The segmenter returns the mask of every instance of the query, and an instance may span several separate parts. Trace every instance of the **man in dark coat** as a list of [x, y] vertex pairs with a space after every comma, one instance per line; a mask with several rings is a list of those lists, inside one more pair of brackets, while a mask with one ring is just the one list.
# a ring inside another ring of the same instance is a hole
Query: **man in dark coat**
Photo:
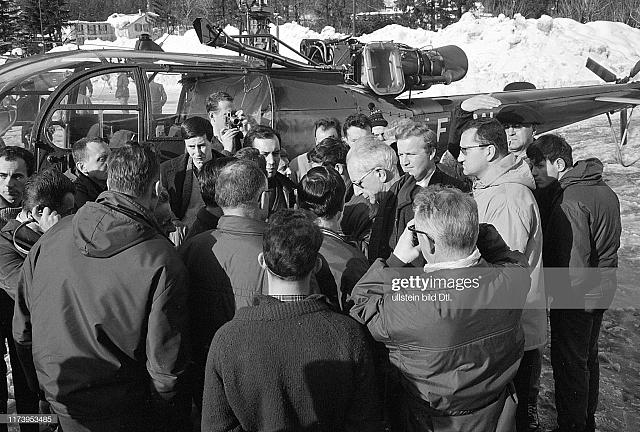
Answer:
[[298, 189], [298, 207], [312, 212], [317, 216], [316, 223], [320, 227], [323, 234], [323, 241], [320, 252], [326, 259], [334, 277], [338, 291], [338, 296], [342, 310], [348, 312], [352, 304], [350, 297], [352, 289], [360, 278], [365, 274], [369, 267], [367, 260], [362, 252], [342, 234], [340, 223], [344, 207], [345, 185], [343, 180], [338, 172], [330, 166], [312, 168], [302, 179]]
[[159, 162], [157, 154], [150, 147], [128, 146], [113, 151], [109, 157], [108, 188], [95, 203], [87, 203], [72, 217], [64, 218], [44, 234], [26, 257], [17, 293], [13, 324], [13, 334], [22, 361], [27, 371], [35, 367], [37, 379], [65, 431], [188, 431], [188, 421], [179, 407], [181, 385], [188, 359], [184, 336], [188, 320], [187, 301], [187, 272], [172, 244], [161, 232], [153, 214], [159, 188]]
[[76, 207], [80, 208], [88, 201], [95, 201], [98, 196], [107, 189], [106, 183], [107, 175], [107, 161], [110, 151], [109, 145], [101, 137], [93, 137], [91, 138], [83, 138], [74, 143], [72, 149], [76, 170], [77, 176], [74, 183], [76, 189], [75, 196]]
[[240, 309], [234, 318], [217, 332], [208, 354], [201, 430], [296, 431], [382, 431], [380, 404], [377, 399], [372, 353], [362, 328], [354, 321], [333, 311], [322, 296], [312, 295], [311, 276], [322, 264], [318, 251], [324, 239], [319, 229], [300, 211], [282, 210], [274, 215], [264, 235], [263, 250], [257, 257], [268, 278], [268, 295], [256, 295], [251, 306]]
[[543, 238], [543, 261], [545, 265], [545, 277], [552, 300], [550, 316], [551, 332], [551, 360], [554, 374], [556, 407], [560, 432], [596, 431], [595, 412], [597, 407], [599, 386], [598, 340], [603, 314], [612, 302], [617, 285], [616, 272], [621, 233], [620, 203], [615, 193], [602, 179], [603, 165], [599, 159], [591, 158], [573, 163], [571, 147], [559, 136], [546, 139], [542, 137], [533, 144], [543, 154], [545, 165], [544, 173], [538, 171], [535, 176], [557, 178], [561, 190], [553, 196]]
[[163, 187], [168, 191], [171, 209], [178, 220], [186, 227], [191, 226], [196, 219], [197, 213], [204, 205], [198, 184], [197, 175], [202, 166], [207, 161], [224, 155], [212, 149], [211, 139], [213, 138], [213, 129], [208, 121], [200, 117], [193, 117], [184, 121], [181, 126], [182, 137], [185, 141], [186, 153], [175, 158], [161, 163], [161, 179]]
[[198, 174], [198, 178], [201, 194], [205, 205], [197, 212], [196, 219], [189, 229], [187, 239], [206, 231], [216, 228], [219, 220], [223, 213], [221, 208], [217, 204], [215, 200], [215, 184], [221, 169], [237, 159], [230, 157], [221, 157], [216, 159], [205, 162]]
[[461, 181], [447, 175], [436, 166], [435, 161], [437, 146], [437, 135], [424, 124], [411, 121], [407, 121], [398, 125], [395, 130], [400, 165], [405, 173], [398, 181], [391, 190], [392, 193], [383, 204], [384, 220], [384, 227], [388, 230], [390, 251], [394, 248], [400, 236], [409, 222], [413, 219], [413, 201], [418, 192], [431, 185], [452, 186], [464, 192], [470, 192], [469, 187]]
[[[63, 174], [56, 170], [49, 169], [40, 172], [28, 180], [25, 186], [23, 208], [16, 219], [9, 220], [5, 226], [0, 229], [0, 287], [5, 291], [0, 291], [0, 332], [3, 348], [5, 339], [7, 339], [16, 405], [16, 412], [21, 413], [39, 413], [38, 393], [29, 387], [37, 388], [37, 382], [29, 386], [22, 365], [19, 360], [12, 332], [12, 321], [15, 297], [24, 260], [29, 250], [37, 242], [41, 235], [59, 221], [61, 217], [74, 209], [74, 187], [72, 182]], [[8, 396], [6, 379], [0, 386], [0, 408], [6, 414]], [[21, 432], [38, 432], [38, 425], [20, 424]], [[6, 364], [3, 360], [0, 364], [0, 376], [6, 377]], [[0, 424], [0, 431], [7, 432], [7, 424]], [[4, 348], [0, 352], [4, 353]]]
[[14, 146], [8, 146], [0, 149], [0, 227], [4, 225], [8, 220], [14, 219], [22, 209], [22, 204], [24, 188], [26, 181], [35, 172], [35, 158], [29, 151], [23, 148]]
[[281, 141], [280, 136], [277, 131], [268, 126], [264, 126], [260, 125], [253, 128], [247, 135], [244, 140], [244, 147], [252, 147], [258, 149], [266, 161], [266, 169], [268, 182], [268, 186], [265, 196], [265, 209], [271, 214], [282, 208], [293, 208], [295, 201], [295, 192], [296, 185], [284, 175], [278, 172], [278, 168], [280, 161]]
[[[477, 206], [473, 198], [456, 189], [431, 186], [417, 195], [414, 203], [415, 225], [409, 225], [400, 238], [389, 260], [378, 259], [353, 290], [351, 316], [367, 326], [373, 337], [387, 346], [391, 363], [399, 370], [402, 390], [397, 400], [385, 401], [397, 404], [397, 431], [450, 431], [463, 432], [494, 431], [506, 399], [508, 386], [515, 375], [523, 353], [524, 337], [520, 319], [529, 286], [528, 265], [525, 255], [510, 250], [492, 226], [479, 227]], [[411, 273], [399, 268], [415, 260], [421, 253], [429, 264]], [[413, 234], [418, 237], [418, 245], [414, 247]]]

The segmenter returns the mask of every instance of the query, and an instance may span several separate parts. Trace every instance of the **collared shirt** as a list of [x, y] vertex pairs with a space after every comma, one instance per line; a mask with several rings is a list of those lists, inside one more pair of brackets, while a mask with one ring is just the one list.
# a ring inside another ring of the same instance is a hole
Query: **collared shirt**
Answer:
[[436, 170], [434, 165], [434, 169], [426, 176], [421, 180], [415, 183], [419, 186], [423, 188], [425, 188], [429, 186], [429, 183]]
[[308, 295], [297, 294], [287, 295], [280, 295], [270, 294], [270, 296], [275, 298], [283, 302], [294, 302], [301, 301], [305, 300], [308, 296]]

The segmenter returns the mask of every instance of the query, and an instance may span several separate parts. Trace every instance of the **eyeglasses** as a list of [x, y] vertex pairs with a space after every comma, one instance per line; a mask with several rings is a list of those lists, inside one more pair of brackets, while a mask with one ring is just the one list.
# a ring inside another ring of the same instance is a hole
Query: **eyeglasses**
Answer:
[[461, 147], [460, 150], [462, 154], [466, 155], [468, 149], [486, 147], [494, 144], [481, 144], [483, 145], [478, 145], [465, 147]]
[[430, 235], [423, 231], [417, 230], [415, 227], [415, 225], [410, 225], [409, 227], [408, 225], [408, 230], [415, 234], [421, 234], [428, 238], [433, 244], [434, 242], [433, 237], [430, 236]]
[[357, 182], [352, 182], [353, 185], [357, 187], [362, 189], [362, 183], [367, 176], [378, 169], [380, 169], [380, 167], [375, 167], [365, 173]]

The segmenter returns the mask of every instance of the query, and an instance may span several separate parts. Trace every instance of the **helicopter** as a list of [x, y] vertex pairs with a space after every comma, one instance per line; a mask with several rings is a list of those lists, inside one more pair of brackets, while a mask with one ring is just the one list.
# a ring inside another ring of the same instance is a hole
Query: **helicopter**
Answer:
[[[463, 50], [453, 45], [428, 49], [419, 49], [388, 41], [362, 43], [351, 37], [333, 41], [303, 40], [298, 55], [306, 61], [294, 60], [278, 53], [281, 45], [295, 51], [268, 31], [273, 12], [266, 0], [242, 1], [241, 5], [246, 18], [240, 35], [231, 36], [198, 18], [192, 23], [201, 43], [230, 50], [239, 55], [185, 54], [164, 52], [151, 41], [151, 49], [145, 49], [141, 39], [138, 50], [79, 50], [42, 54], [11, 62], [0, 67], [0, 137], [6, 145], [23, 146], [35, 152], [39, 166], [57, 164], [64, 169], [71, 166], [70, 150], [74, 142], [86, 136], [101, 136], [115, 146], [131, 139], [154, 143], [165, 160], [185, 152], [179, 126], [185, 119], [195, 116], [208, 117], [205, 107], [207, 96], [216, 91], [225, 91], [233, 97], [235, 108], [242, 111], [251, 124], [269, 125], [281, 133], [281, 142], [290, 159], [307, 151], [313, 146], [314, 121], [326, 117], [345, 118], [354, 112], [368, 114], [372, 105], [391, 123], [395, 120], [410, 119], [427, 123], [438, 136], [438, 154], [445, 152], [451, 132], [455, 130], [455, 108], [472, 95], [420, 98], [412, 96], [413, 92], [463, 79], [469, 64]], [[625, 113], [640, 103], [640, 82], [629, 81], [640, 71], [640, 61], [626, 78], [620, 78], [590, 59], [586, 65], [608, 84], [574, 87], [506, 91], [491, 94], [502, 102], [500, 107], [479, 114], [493, 116], [506, 107], [521, 105], [534, 109], [541, 118], [538, 134], [602, 114], [621, 113], [620, 150], [624, 144], [629, 120]], [[155, 89], [160, 84], [168, 99], [159, 106]]]

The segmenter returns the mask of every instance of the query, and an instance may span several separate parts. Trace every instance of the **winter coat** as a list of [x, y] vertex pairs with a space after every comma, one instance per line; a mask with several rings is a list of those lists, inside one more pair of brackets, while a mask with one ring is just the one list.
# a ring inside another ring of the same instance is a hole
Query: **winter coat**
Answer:
[[[416, 184], [415, 178], [409, 174], [404, 174], [392, 187], [381, 202], [371, 238], [369, 246], [369, 261], [373, 262], [376, 258], [389, 258], [399, 239], [409, 221], [413, 219], [413, 201], [422, 188]], [[452, 186], [466, 192], [468, 188], [464, 183], [453, 178], [444, 173], [437, 167], [429, 181], [429, 186], [434, 185]]]
[[478, 206], [479, 222], [491, 224], [496, 228], [510, 249], [521, 251], [527, 258], [531, 272], [531, 285], [522, 317], [522, 322], [525, 335], [525, 351], [541, 347], [546, 343], [547, 331], [546, 299], [542, 269], [542, 233], [540, 213], [532, 191], [536, 187], [528, 165], [524, 161], [510, 154], [499, 161], [482, 181], [478, 180], [474, 185], [473, 194]]
[[367, 272], [369, 265], [367, 260], [361, 251], [346, 241], [344, 237], [328, 229], [322, 229], [323, 235], [323, 242], [320, 249], [320, 253], [326, 259], [337, 286], [339, 300], [341, 309], [347, 313], [350, 308], [352, 303], [350, 298], [352, 289], [362, 276]]
[[100, 194], [106, 190], [106, 181], [102, 182], [99, 182], [78, 171], [77, 176], [74, 182], [75, 191], [74, 196], [76, 210], [84, 205], [88, 201], [95, 201]]
[[544, 249], [544, 261], [546, 267], [560, 267], [571, 268], [564, 279], [556, 270], [547, 270], [550, 294], [553, 298], [552, 307], [564, 307], [563, 301], [568, 301], [570, 307], [590, 309], [605, 309], [610, 306], [617, 287], [616, 269], [618, 265], [618, 257], [617, 252], [620, 246], [621, 228], [620, 206], [617, 194], [602, 180], [603, 163], [594, 157], [577, 163], [559, 181], [562, 190], [554, 199], [545, 234]]
[[[406, 269], [395, 268], [401, 263], [393, 254], [388, 261], [378, 259], [353, 290], [352, 297], [355, 303], [350, 313], [353, 318], [366, 325], [374, 338], [387, 346], [391, 363], [400, 371], [404, 397], [414, 405], [411, 415], [417, 417], [453, 417], [447, 422], [462, 421], [462, 415], [471, 414], [465, 421], [475, 421], [478, 431], [492, 430], [491, 423], [497, 420], [501, 405], [488, 413], [482, 409], [502, 398], [507, 386], [516, 374], [523, 351], [524, 339], [520, 322], [521, 314], [529, 284], [527, 261], [521, 253], [509, 250], [494, 229], [485, 227], [477, 243], [483, 258], [476, 259], [470, 267], [441, 269], [425, 273], [418, 269], [409, 274]], [[477, 288], [458, 290], [415, 290], [389, 285], [396, 278], [407, 278], [410, 274], [432, 279], [443, 278], [454, 281], [464, 279], [477, 282]], [[410, 427], [411, 420], [404, 418], [400, 430], [424, 430]], [[448, 300], [438, 298], [438, 294], [451, 293]], [[401, 295], [414, 295], [418, 298], [402, 298]], [[436, 298], [423, 298], [432, 293]]]
[[[189, 271], [191, 281], [189, 301], [192, 314], [191, 331], [191, 340], [193, 344], [193, 356], [197, 374], [204, 378], [204, 367], [212, 338], [217, 330], [224, 324], [233, 318], [237, 309], [250, 305], [255, 294], [268, 293], [267, 277], [264, 269], [258, 265], [257, 257], [263, 250], [263, 234], [267, 226], [265, 222], [246, 217], [224, 215], [219, 218], [217, 229], [211, 231], [207, 231], [189, 239], [180, 247], [180, 253]], [[331, 295], [333, 303], [338, 305], [336, 285], [325, 261], [325, 267], [319, 272], [318, 283], [314, 281], [316, 289], [322, 280], [321, 288]], [[196, 392], [202, 392], [202, 380]]]
[[188, 282], [186, 269], [168, 239], [162, 235], [152, 214], [125, 194], [108, 191], [101, 194], [96, 202], [88, 202], [75, 215], [64, 218], [44, 234], [27, 255], [23, 268], [23, 279], [18, 288], [13, 324], [13, 335], [23, 354], [21, 360], [34, 363], [39, 383], [56, 413], [76, 419], [112, 419], [136, 414], [136, 408], [157, 397], [170, 401], [175, 395], [186, 367], [188, 350], [183, 337], [188, 319], [186, 304]]

